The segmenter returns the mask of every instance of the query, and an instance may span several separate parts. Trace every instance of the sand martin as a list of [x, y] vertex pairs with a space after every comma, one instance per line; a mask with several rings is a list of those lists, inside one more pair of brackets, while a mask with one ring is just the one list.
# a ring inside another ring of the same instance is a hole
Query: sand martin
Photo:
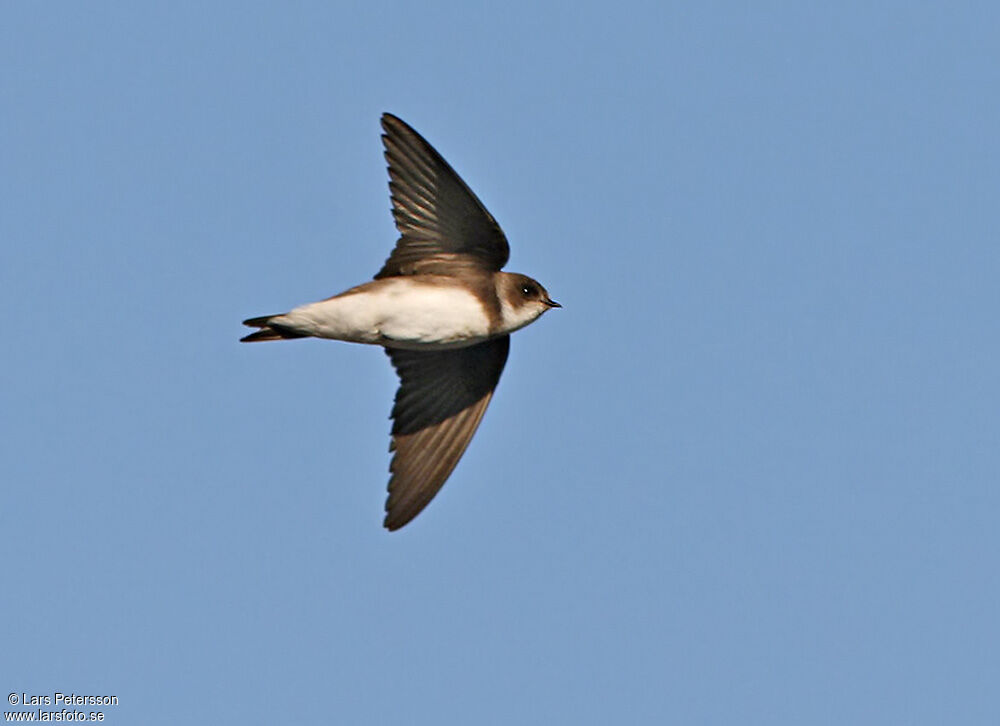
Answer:
[[243, 324], [260, 329], [241, 339], [246, 342], [316, 337], [383, 346], [401, 380], [392, 411], [390, 476], [384, 526], [393, 531], [410, 522], [435, 496], [458, 463], [482, 419], [504, 367], [509, 352], [509, 334], [535, 321], [548, 309], [558, 307], [541, 284], [524, 275], [500, 271], [510, 257], [507, 239], [492, 215], [439, 153], [409, 125], [389, 113], [381, 118], [393, 215], [400, 238], [375, 279], [321, 301], [303, 305], [286, 313], [247, 319]]

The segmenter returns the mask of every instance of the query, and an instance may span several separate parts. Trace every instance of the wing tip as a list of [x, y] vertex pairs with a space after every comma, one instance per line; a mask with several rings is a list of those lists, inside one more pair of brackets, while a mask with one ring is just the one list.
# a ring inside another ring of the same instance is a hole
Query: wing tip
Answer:
[[399, 117], [389, 112], [383, 112], [380, 118], [380, 122], [381, 126], [386, 133], [390, 133], [393, 129], [402, 128], [412, 130], [412, 128], [404, 121]]
[[395, 519], [388, 513], [383, 520], [383, 527], [390, 532], [394, 532], [400, 529], [407, 524], [411, 520], [399, 521]]
[[387, 498], [385, 508], [385, 515], [383, 521], [383, 527], [390, 532], [397, 531], [409, 523], [425, 508], [426, 504], [422, 506], [390, 506], [390, 498]]

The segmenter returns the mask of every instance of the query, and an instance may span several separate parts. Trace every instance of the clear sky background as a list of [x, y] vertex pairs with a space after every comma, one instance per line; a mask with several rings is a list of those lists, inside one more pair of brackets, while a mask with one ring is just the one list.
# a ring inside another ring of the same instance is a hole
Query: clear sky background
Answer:
[[[988, 724], [1000, 722], [1000, 386], [997, 312], [1000, 307], [1000, 11], [994, 3], [284, 3], [5, 3], [0, 14], [0, 451], [2, 458], [2, 693], [117, 695], [121, 705], [104, 709], [111, 724]], [[443, 153], [499, 220], [512, 244], [510, 269], [536, 276], [564, 306], [516, 335], [498, 393], [463, 461], [431, 507], [398, 534], [381, 529], [394, 372], [380, 349], [323, 341], [240, 346], [241, 320], [332, 295], [375, 274], [395, 241], [377, 120], [384, 110], [402, 116]]]

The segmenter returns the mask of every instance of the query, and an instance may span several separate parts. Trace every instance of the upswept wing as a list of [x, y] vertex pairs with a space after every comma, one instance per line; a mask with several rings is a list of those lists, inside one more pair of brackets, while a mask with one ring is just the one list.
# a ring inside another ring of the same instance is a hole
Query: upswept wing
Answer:
[[391, 254], [375, 278], [418, 274], [453, 273], [457, 264], [498, 272], [509, 258], [509, 245], [502, 230], [481, 202], [452, 168], [432, 146], [407, 124], [393, 115], [387, 113], [382, 116], [383, 140], [390, 179], [389, 183], [395, 223], [401, 236]]

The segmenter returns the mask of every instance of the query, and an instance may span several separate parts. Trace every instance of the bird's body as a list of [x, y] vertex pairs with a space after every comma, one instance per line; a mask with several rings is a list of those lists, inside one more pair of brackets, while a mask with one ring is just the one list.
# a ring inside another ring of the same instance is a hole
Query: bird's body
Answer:
[[510, 333], [536, 320], [544, 311], [557, 306], [539, 283], [523, 275], [500, 271], [508, 256], [507, 241], [497, 223], [453, 170], [425, 140], [398, 118], [385, 113], [382, 120], [394, 215], [401, 237], [376, 279], [321, 301], [302, 305], [282, 314], [249, 319], [243, 323], [259, 329], [241, 340], [247, 342], [312, 337], [384, 346], [402, 381], [393, 410], [393, 457], [385, 526], [391, 530], [403, 526], [424, 508], [450, 475], [476, 430], [506, 362]]
[[362, 285], [326, 300], [298, 307], [273, 321], [317, 337], [419, 350], [429, 350], [465, 346], [487, 339], [491, 333], [489, 316], [474, 293], [438, 275], [431, 280], [401, 277], [383, 279]]
[[328, 299], [300, 306], [282, 315], [269, 317], [268, 324], [287, 328], [308, 336], [412, 350], [436, 350], [468, 346], [497, 335], [512, 332], [534, 320], [542, 311], [534, 309], [523, 311], [503, 300], [503, 283], [509, 272], [492, 274], [424, 275], [389, 277], [365, 283]]

